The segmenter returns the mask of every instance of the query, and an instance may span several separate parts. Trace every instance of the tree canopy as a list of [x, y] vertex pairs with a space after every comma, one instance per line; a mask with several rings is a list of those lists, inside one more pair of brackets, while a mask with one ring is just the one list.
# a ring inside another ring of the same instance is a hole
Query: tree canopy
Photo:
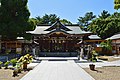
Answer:
[[110, 16], [110, 12], [109, 14], [108, 11], [102, 10], [104, 11], [100, 14], [102, 15], [98, 15], [100, 19], [105, 19]]
[[66, 25], [72, 25], [72, 23], [66, 19], [61, 19], [60, 22]]
[[0, 35], [2, 35], [2, 38], [7, 39], [16, 39], [17, 36], [20, 36], [25, 37], [26, 33], [26, 31], [31, 30], [33, 30], [35, 26], [33, 23], [33, 21], [29, 20], [30, 13], [28, 9], [27, 4], [28, 0], [0, 0], [0, 5], [1, 3], [0, 10]]
[[107, 12], [109, 11], [103, 11], [99, 17], [92, 21], [93, 22], [89, 25], [88, 29], [99, 36], [100, 37], [104, 39], [105, 39], [109, 37], [110, 37], [116, 33], [120, 32], [120, 13], [116, 12], [113, 14], [111, 15]]
[[73, 24], [71, 22], [65, 19], [61, 19], [55, 14], [48, 14], [50, 15], [46, 14], [45, 15], [41, 17], [39, 16], [38, 15], [35, 19], [37, 20], [37, 24], [49, 24], [50, 25], [54, 23], [55, 23], [59, 18], [61, 23], [62, 22], [64, 24]]
[[53, 14], [47, 15], [49, 14], [46, 14], [42, 17], [38, 16], [36, 17], [37, 21], [37, 24], [52, 24], [58, 19], [57, 15]]
[[96, 18], [96, 15], [93, 14], [93, 12], [87, 12], [84, 17], [79, 17], [78, 19], [78, 23], [81, 28], [82, 29], [87, 31], [87, 28], [90, 24], [92, 20]]
[[114, 9], [118, 9], [116, 10], [120, 9], [120, 0], [114, 0]]

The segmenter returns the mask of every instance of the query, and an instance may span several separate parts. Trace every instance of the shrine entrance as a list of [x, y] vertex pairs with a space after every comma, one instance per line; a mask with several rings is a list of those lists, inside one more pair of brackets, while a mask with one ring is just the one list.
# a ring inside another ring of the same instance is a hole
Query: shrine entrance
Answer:
[[52, 44], [51, 48], [52, 46], [52, 51], [57, 52], [65, 52], [65, 41], [63, 40], [58, 40], [60, 39], [56, 40], [52, 40]]
[[75, 45], [81, 40], [77, 39], [79, 37], [73, 38], [75, 37], [68, 37], [69, 35], [66, 36], [65, 34], [61, 33], [58, 35], [57, 33], [57, 36], [55, 32], [54, 34], [52, 34], [48, 36], [49, 35], [44, 35], [44, 37], [37, 37], [36, 36], [37, 40], [34, 40], [39, 44], [39, 48], [41, 52], [75, 52], [76, 50], [76, 46]]
[[76, 44], [79, 43], [82, 39], [83, 41], [83, 37], [86, 36], [90, 35], [90, 34], [83, 31], [82, 31], [78, 25], [66, 25], [62, 24], [58, 19], [54, 24], [50, 25], [41, 25], [36, 28], [33, 32], [31, 32], [33, 35], [33, 42], [34, 40], [37, 44], [39, 48], [40, 52], [41, 55], [42, 53], [42, 56], [76, 56], [76, 51], [77, 53], [78, 48], [80, 48], [80, 45]]

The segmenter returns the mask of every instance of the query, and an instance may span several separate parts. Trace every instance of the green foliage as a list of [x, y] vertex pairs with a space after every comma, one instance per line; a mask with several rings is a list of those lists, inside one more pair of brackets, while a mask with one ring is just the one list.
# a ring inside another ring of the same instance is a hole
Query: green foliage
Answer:
[[21, 68], [22, 67], [22, 63], [20, 62], [21, 63], [16, 63], [16, 67], [15, 65], [16, 68]]
[[[35, 20], [37, 21], [37, 24], [46, 24], [50, 25], [56, 22], [59, 18], [56, 14], [48, 14], [50, 15], [46, 14], [42, 17], [38, 16], [37, 16]], [[64, 24], [69, 25], [73, 24], [71, 22], [65, 19], [61, 19], [63, 20], [59, 20]]]
[[56, 14], [49, 14], [51, 15], [46, 14], [42, 17], [38, 16], [37, 18], [36, 16], [37, 22], [37, 24], [50, 24], [50, 25], [54, 23], [58, 18]]
[[2, 65], [2, 63], [4, 62], [0, 61], [0, 65]]
[[30, 18], [28, 21], [28, 25], [26, 29], [26, 31], [31, 31], [35, 29], [36, 27], [37, 22], [34, 18]]
[[112, 42], [109, 38], [106, 42], [102, 42], [100, 43], [101, 47], [105, 48], [103, 49], [106, 50], [112, 50], [112, 47], [111, 42]]
[[71, 25], [73, 24], [69, 21], [65, 19], [60, 20], [61, 23], [67, 25]]
[[15, 59], [11, 59], [10, 62], [13, 66], [14, 68], [16, 65], [17, 61], [16, 57]]
[[0, 70], [1, 68], [3, 63], [4, 62], [0, 61]]
[[[27, 64], [31, 63], [33, 58], [30, 54], [26, 54], [26, 55], [20, 57], [20, 59], [16, 62], [21, 64], [20, 65], [20, 67], [22, 63], [23, 69], [27, 69]], [[22, 68], [17, 68], [20, 69]], [[18, 66], [19, 66], [19, 65], [18, 64]]]
[[104, 11], [100, 14], [102, 15], [98, 15], [100, 19], [105, 19], [111, 15], [107, 12], [109, 11], [102, 10]]
[[96, 62], [97, 60], [96, 56], [98, 55], [95, 50], [92, 50], [92, 58], [90, 58], [92, 62]]
[[114, 0], [114, 9], [118, 10], [119, 8], [120, 10], [120, 0]]
[[24, 33], [24, 38], [27, 40], [31, 40], [32, 39], [32, 35], [29, 33], [25, 34]]
[[96, 17], [97, 16], [92, 13], [94, 12], [87, 12], [84, 17], [79, 17], [78, 20], [79, 22], [78, 23], [81, 28], [82, 29], [87, 31], [87, 27], [90, 25], [91, 21], [95, 19]]
[[108, 41], [102, 42], [100, 44], [102, 48], [102, 52], [103, 54], [101, 55], [113, 55], [111, 53], [112, 49], [112, 45], [111, 42], [113, 41], [110, 40], [106, 40]]
[[19, 62], [26, 63], [27, 63], [27, 64], [31, 62], [32, 62], [33, 57], [31, 55], [27, 54], [23, 56], [16, 62], [21, 63]]
[[5, 68], [7, 69], [9, 64], [10, 64], [10, 61], [8, 61], [4, 63]]
[[31, 21], [27, 21], [29, 20], [30, 13], [27, 7], [27, 4], [28, 0], [1, 0], [0, 13], [0, 35], [2, 35], [2, 39], [16, 39], [17, 36], [23, 36], [23, 38], [25, 33], [27, 33], [25, 32], [32, 29], [33, 31], [33, 27], [32, 27], [33, 25]]
[[21, 73], [22, 69], [22, 63], [20, 62], [21, 63], [16, 63], [15, 70], [17, 70], [18, 73]]
[[89, 30], [96, 34], [103, 39], [105, 39], [109, 37], [110, 37], [116, 33], [118, 33], [120, 30], [120, 13], [115, 12], [114, 14], [110, 15], [107, 11], [103, 11], [99, 17], [100, 18], [97, 18], [91, 22], [91, 23], [88, 28], [88, 30]]

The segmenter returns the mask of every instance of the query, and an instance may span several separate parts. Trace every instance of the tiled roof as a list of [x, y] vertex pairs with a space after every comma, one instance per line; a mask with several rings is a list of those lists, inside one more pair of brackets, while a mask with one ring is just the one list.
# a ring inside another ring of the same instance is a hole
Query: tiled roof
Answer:
[[81, 30], [82, 29], [78, 26], [80, 25], [63, 25], [58, 19], [54, 24], [50, 25], [38, 25], [34, 31], [30, 31], [30, 33], [35, 34], [47, 34], [53, 32], [64, 32], [70, 34], [85, 34], [90, 33], [92, 32], [88, 32]]
[[87, 36], [91, 39], [101, 39], [99, 36], [95, 35], [94, 35]]
[[44, 31], [50, 31], [54, 29], [62, 29], [66, 31], [72, 31], [68, 28], [58, 20], [47, 29]]
[[118, 34], [116, 34], [106, 39], [113, 39], [111, 40], [116, 39], [120, 39], [120, 33]]
[[[90, 32], [82, 31], [80, 27], [76, 25], [77, 26], [71, 26], [73, 25], [68, 26], [70, 25], [65, 26], [71, 30], [72, 31], [66, 31], [66, 33], [73, 34], [81, 34], [92, 33]], [[50, 26], [45, 25], [47, 26], [43, 25], [45, 26], [40, 25], [39, 26], [38, 25], [34, 31], [30, 31], [30, 33], [35, 34], [46, 34], [52, 32], [50, 31], [44, 31], [50, 27]]]

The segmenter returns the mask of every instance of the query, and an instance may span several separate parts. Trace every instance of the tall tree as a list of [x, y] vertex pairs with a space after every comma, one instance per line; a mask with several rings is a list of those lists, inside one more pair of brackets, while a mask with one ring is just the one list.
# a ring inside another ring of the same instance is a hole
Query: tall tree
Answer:
[[116, 10], [120, 9], [120, 0], [114, 0], [114, 9], [118, 9]]
[[69, 21], [65, 19], [60, 20], [61, 23], [67, 25], [71, 25], [73, 24]]
[[[42, 17], [38, 16], [36, 17], [37, 23], [38, 24], [50, 24], [50, 25], [56, 22], [58, 18], [59, 20], [60, 18], [55, 14], [48, 14], [50, 15], [46, 14]], [[69, 25], [73, 24], [69, 21], [65, 19], [61, 19], [60, 22], [62, 22], [64, 24], [71, 24]]]
[[[26, 26], [26, 31], [33, 31], [36, 27], [37, 22], [36, 19], [32, 18], [29, 18], [27, 28]], [[23, 36], [25, 39], [30, 40], [32, 39], [32, 35], [29, 33], [25, 33]]]
[[93, 14], [93, 12], [87, 12], [84, 17], [79, 17], [78, 20], [79, 22], [78, 23], [80, 27], [84, 30], [87, 30], [87, 28], [90, 24], [92, 20], [96, 18], [96, 15]]
[[110, 16], [110, 12], [109, 14], [108, 11], [102, 10], [104, 11], [100, 14], [102, 15], [98, 15], [100, 19], [105, 19]]
[[[92, 22], [88, 28], [88, 29], [102, 38], [105, 39], [109, 37], [110, 37], [116, 33], [120, 32], [120, 13], [117, 13], [117, 12], [105, 18], [102, 18], [100, 17], [92, 21]], [[110, 13], [106, 13], [104, 14], [108, 14]]]
[[38, 16], [36, 17], [38, 25], [39, 24], [53, 24], [59, 17], [58, 18], [56, 14], [49, 14], [51, 15], [46, 14], [42, 17]]
[[[7, 39], [16, 39], [17, 36], [21, 36], [25, 37], [24, 36], [29, 29], [32, 30], [33, 28], [34, 26], [35, 28], [35, 25], [31, 26], [28, 25], [31, 25], [31, 21], [29, 21], [30, 12], [29, 11], [27, 7], [27, 4], [28, 0], [0, 0], [1, 5], [0, 8], [0, 35], [2, 35], [2, 38]], [[31, 27], [32, 29], [30, 29]]]

